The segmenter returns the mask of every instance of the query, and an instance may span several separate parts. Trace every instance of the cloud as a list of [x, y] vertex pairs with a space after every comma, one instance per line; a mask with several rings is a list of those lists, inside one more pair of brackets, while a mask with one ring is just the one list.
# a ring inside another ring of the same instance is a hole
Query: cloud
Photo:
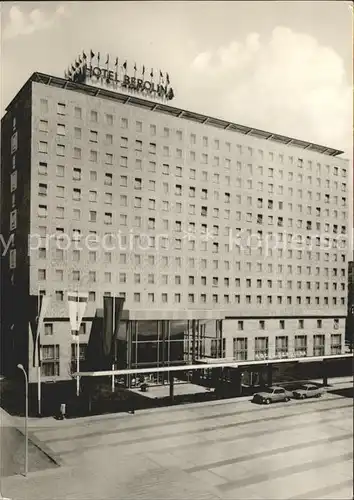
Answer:
[[228, 45], [198, 54], [191, 63], [191, 84], [195, 87], [193, 94], [202, 95], [204, 103], [209, 102], [209, 112], [232, 121], [292, 136], [337, 148], [351, 151], [352, 133], [352, 99], [351, 82], [347, 82], [342, 58], [331, 48], [320, 45], [316, 39], [308, 35], [294, 32], [287, 27], [276, 27], [268, 41], [262, 41], [257, 33], [250, 33], [243, 42], [233, 41]]
[[47, 29], [51, 27], [57, 19], [66, 15], [67, 15], [67, 9], [62, 5], [57, 7], [55, 12], [50, 15], [48, 15], [39, 9], [34, 9], [27, 15], [17, 6], [12, 6], [9, 12], [9, 18], [7, 23], [5, 26], [3, 35], [4, 39], [8, 39], [23, 35], [28, 35], [38, 31]]

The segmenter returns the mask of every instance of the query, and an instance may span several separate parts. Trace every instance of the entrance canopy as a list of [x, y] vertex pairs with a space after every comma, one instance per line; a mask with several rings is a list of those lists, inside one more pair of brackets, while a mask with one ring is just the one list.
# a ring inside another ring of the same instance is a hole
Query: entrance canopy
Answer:
[[201, 359], [198, 364], [191, 364], [160, 367], [138, 368], [100, 371], [82, 372], [78, 372], [74, 374], [74, 377], [96, 377], [120, 375], [143, 374], [150, 373], [171, 372], [223, 368], [239, 368], [248, 366], [271, 365], [282, 363], [303, 362], [320, 362], [326, 360], [342, 359], [343, 358], [353, 357], [353, 354], [343, 354], [339, 355], [334, 355], [320, 356], [279, 359], [270, 359], [258, 361], [243, 361], [227, 360], [224, 358], [214, 359], [216, 358], [209, 358], [210, 362], [208, 364], [206, 359]]

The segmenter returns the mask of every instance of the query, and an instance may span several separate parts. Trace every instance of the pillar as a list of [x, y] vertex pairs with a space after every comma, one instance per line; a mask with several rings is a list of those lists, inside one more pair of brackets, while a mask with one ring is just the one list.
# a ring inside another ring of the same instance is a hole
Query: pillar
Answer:
[[174, 399], [174, 374], [171, 370], [169, 373], [169, 378], [170, 388], [169, 393], [171, 401], [175, 400]]
[[273, 382], [273, 367], [270, 363], [267, 367], [267, 376], [268, 386], [272, 386]]
[[328, 377], [327, 368], [327, 364], [325, 360], [323, 360], [322, 363], [322, 367], [323, 381], [323, 385], [326, 386], [328, 385]]

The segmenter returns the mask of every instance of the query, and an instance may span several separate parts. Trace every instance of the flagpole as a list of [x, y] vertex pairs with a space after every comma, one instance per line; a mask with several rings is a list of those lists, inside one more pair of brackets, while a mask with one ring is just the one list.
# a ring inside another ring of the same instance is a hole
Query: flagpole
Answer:
[[38, 414], [40, 417], [41, 413], [41, 377], [40, 356], [40, 341], [39, 320], [41, 303], [40, 302], [40, 291], [38, 287], [38, 293], [37, 314], [38, 318], [37, 323], [38, 327], [37, 334], [37, 350], [38, 348], [37, 355], [38, 359], [37, 360], [38, 364], [37, 369], [37, 390], [38, 410]]
[[[79, 374], [79, 363], [80, 365], [79, 358], [79, 345], [80, 347], [79, 340], [79, 330], [77, 330], [77, 350], [76, 369], [77, 373], [76, 384], [76, 395], [79, 396], [80, 388], [80, 384], [79, 377], [78, 372]], [[79, 296], [79, 292], [77, 287], [77, 295], [76, 314], [76, 327], [78, 327], [78, 314]]]
[[[115, 332], [115, 295], [113, 295], [113, 331], [114, 347], [115, 345], [115, 340], [114, 336]], [[111, 387], [112, 393], [115, 391], [115, 377], [112, 373]], [[116, 370], [115, 369], [115, 358], [113, 358], [112, 367], [112, 371]]]

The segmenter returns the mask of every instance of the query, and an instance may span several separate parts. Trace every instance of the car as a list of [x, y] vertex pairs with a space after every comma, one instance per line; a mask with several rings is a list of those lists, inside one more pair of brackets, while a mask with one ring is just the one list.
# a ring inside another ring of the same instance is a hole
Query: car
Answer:
[[303, 399], [315, 397], [318, 398], [322, 395], [324, 391], [322, 387], [319, 387], [313, 384], [305, 384], [293, 391], [293, 397], [297, 399]]
[[265, 404], [269, 405], [271, 403], [280, 401], [284, 401], [286, 402], [290, 400], [292, 394], [285, 389], [281, 387], [276, 386], [272, 386], [264, 390], [264, 391], [254, 394], [252, 401], [256, 403]]

